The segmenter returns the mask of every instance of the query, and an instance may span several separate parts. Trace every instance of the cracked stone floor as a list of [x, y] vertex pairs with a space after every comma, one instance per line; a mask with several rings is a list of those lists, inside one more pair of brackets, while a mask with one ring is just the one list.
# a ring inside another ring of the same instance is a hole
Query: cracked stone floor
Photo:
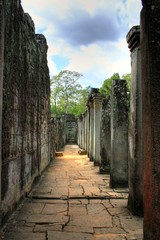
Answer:
[[132, 215], [127, 208], [128, 189], [109, 189], [109, 175], [105, 174], [99, 174], [99, 167], [94, 166], [92, 161], [91, 163], [86, 155], [78, 155], [78, 145], [66, 145], [64, 149], [64, 155], [60, 157], [56, 157], [56, 160], [51, 163], [50, 167], [46, 170], [37, 184], [33, 188], [30, 194], [25, 198], [12, 215], [5, 226], [4, 226], [2, 239], [9, 240], [71, 240], [75, 239], [80, 240], [143, 240], [143, 219]]

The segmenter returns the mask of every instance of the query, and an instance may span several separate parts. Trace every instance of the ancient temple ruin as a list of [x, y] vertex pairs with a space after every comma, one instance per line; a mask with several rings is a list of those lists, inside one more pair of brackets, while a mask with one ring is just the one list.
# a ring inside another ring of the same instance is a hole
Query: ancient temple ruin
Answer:
[[128, 208], [133, 214], [144, 216], [144, 240], [160, 240], [159, 226], [160, 220], [160, 165], [159, 161], [160, 157], [160, 127], [160, 113], [159, 109], [160, 99], [160, 66], [160, 46], [159, 42], [160, 24], [160, 2], [155, 0], [142, 0], [143, 8], [141, 14], [141, 24], [131, 28], [127, 35], [127, 41], [131, 56], [132, 79], [131, 86], [130, 111], [127, 108], [126, 81], [122, 79], [112, 81], [111, 98], [106, 98], [96, 88], [92, 88], [86, 104], [86, 111], [77, 118], [73, 116], [52, 117], [50, 113], [50, 82], [47, 61], [47, 42], [43, 35], [35, 33], [34, 24], [31, 17], [23, 11], [20, 0], [0, 0], [0, 210], [0, 218], [3, 223], [9, 214], [24, 196], [29, 193], [34, 182], [38, 179], [54, 157], [56, 151], [61, 151], [66, 143], [76, 143], [88, 156], [94, 167], [99, 165], [99, 173], [107, 173], [110, 177], [110, 187], [119, 189], [124, 188], [129, 189]]
[[39, 34], [35, 34], [35, 29], [34, 24], [30, 16], [23, 11], [20, 0], [14, 1], [0, 1], [0, 20], [1, 26], [0, 33], [0, 68], [1, 74], [0, 82], [1, 86], [0, 90], [1, 102], [2, 104], [2, 88], [3, 90], [3, 103], [1, 106], [1, 113], [3, 108], [3, 114], [0, 114], [2, 123], [1, 152], [1, 170], [2, 174], [1, 179], [1, 212], [3, 217], [12, 210], [15, 205], [31, 188], [33, 182], [44, 170], [50, 161], [52, 149], [50, 142], [51, 136], [50, 111], [50, 85], [49, 72], [47, 64], [47, 45], [45, 37]]

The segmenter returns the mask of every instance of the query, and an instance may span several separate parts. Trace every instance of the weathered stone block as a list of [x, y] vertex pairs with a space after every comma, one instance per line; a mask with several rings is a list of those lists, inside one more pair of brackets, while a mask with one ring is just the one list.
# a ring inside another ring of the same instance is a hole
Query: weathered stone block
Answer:
[[144, 239], [149, 240], [151, 239], [156, 240], [160, 239], [160, 230], [159, 226], [160, 220], [160, 163], [160, 97], [160, 57], [159, 59], [160, 53], [160, 1], [156, 0], [143, 0], [143, 8], [141, 14], [141, 47], [142, 55], [141, 53], [142, 61], [142, 87], [143, 91], [142, 98], [142, 104], [143, 108], [142, 115], [142, 124], [143, 140], [144, 142], [143, 147], [144, 169]]
[[101, 137], [100, 135], [101, 143], [101, 160], [100, 169], [100, 173], [108, 173], [110, 172], [110, 168], [111, 150], [111, 136], [110, 121], [111, 117], [110, 106], [110, 99], [104, 99], [103, 102], [102, 107], [102, 111], [101, 128]]
[[110, 185], [112, 188], [123, 187], [127, 187], [128, 185], [128, 119], [127, 104], [126, 85], [126, 81], [124, 80], [113, 80], [112, 84], [111, 101], [111, 157], [110, 178]]
[[[50, 85], [49, 72], [47, 64], [47, 45], [45, 37], [40, 34], [35, 35], [34, 23], [29, 15], [25, 14], [19, 0], [0, 1], [0, 7], [3, 7], [4, 19], [5, 25], [0, 30], [0, 56], [2, 64], [1, 71], [3, 67], [3, 108], [2, 131], [2, 207], [3, 215], [10, 211], [23, 195], [30, 190], [34, 179], [43, 171], [50, 161], [50, 153], [52, 149], [50, 142], [50, 134], [51, 130], [50, 121]], [[4, 57], [2, 56], [1, 51], [2, 44], [1, 37], [4, 36]], [[2, 81], [2, 76], [0, 72], [0, 84]]]
[[140, 38], [140, 26], [133, 26], [127, 35], [127, 40], [131, 53], [131, 78], [132, 76], [131, 85], [130, 107], [129, 120], [129, 132], [128, 136], [129, 140], [129, 151], [128, 149], [129, 155], [129, 198], [128, 205], [129, 209], [135, 214], [142, 216], [143, 214], [143, 162], [142, 153], [143, 149], [142, 136], [142, 93], [141, 70], [141, 61]]

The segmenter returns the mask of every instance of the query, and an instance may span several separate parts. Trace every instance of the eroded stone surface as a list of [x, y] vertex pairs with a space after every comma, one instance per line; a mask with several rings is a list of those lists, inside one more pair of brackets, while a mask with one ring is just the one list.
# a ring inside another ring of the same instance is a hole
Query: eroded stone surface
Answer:
[[72, 240], [72, 239], [85, 240], [85, 239], [88, 240], [94, 240], [93, 236], [91, 234], [83, 233], [77, 233], [71, 232], [73, 233], [68, 232], [62, 233], [64, 232], [48, 232], [48, 240]]
[[46, 240], [46, 234], [44, 233], [33, 233], [17, 232], [15, 233], [11, 232], [13, 233], [9, 232], [11, 233], [6, 233], [4, 237], [5, 237], [5, 240], [23, 240], [21, 239], [26, 240]]
[[[138, 218], [130, 213], [126, 207], [127, 205], [127, 199], [121, 195], [129, 189], [110, 189], [106, 184], [107, 195], [106, 193], [107, 199], [103, 194], [102, 196], [100, 190], [109, 180], [108, 174], [99, 175], [98, 168], [91, 167], [88, 157], [82, 158], [76, 153], [78, 155], [71, 154], [69, 159], [67, 152], [67, 158], [64, 150], [64, 156], [55, 161], [55, 169], [56, 173], [54, 176], [54, 161], [51, 166], [43, 175], [40, 181], [33, 189], [34, 193], [42, 192], [41, 188], [45, 191], [44, 186], [47, 186], [47, 191], [50, 187], [55, 194], [33, 195], [29, 195], [34, 198], [27, 199], [21, 204], [8, 223], [6, 230], [7, 237], [16, 236], [22, 236], [23, 232], [30, 234], [28, 240], [33, 239], [33, 237], [39, 236], [43, 239], [43, 235], [32, 235], [33, 233], [45, 234], [49, 240], [55, 239], [59, 240], [74, 239], [95, 240], [112, 239], [116, 240], [131, 239], [138, 236], [140, 240], [142, 236], [142, 218]], [[94, 193], [88, 196], [82, 195], [81, 189], [90, 189], [90, 193]], [[64, 181], [64, 191], [68, 193], [62, 198], [59, 198], [63, 195], [60, 192], [63, 186]], [[69, 194], [69, 189], [74, 189], [74, 196]], [[99, 189], [99, 194], [97, 193], [97, 189]], [[59, 197], [55, 199], [56, 194]], [[89, 168], [87, 163], [87, 162], [89, 162]], [[61, 172], [63, 168], [63, 175]], [[78, 185], [77, 191], [75, 190]], [[76, 149], [74, 145], [74, 151]]]

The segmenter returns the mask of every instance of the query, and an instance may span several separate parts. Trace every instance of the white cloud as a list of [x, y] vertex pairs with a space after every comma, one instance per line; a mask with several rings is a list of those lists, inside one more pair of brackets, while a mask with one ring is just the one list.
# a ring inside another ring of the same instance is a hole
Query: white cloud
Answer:
[[[36, 29], [43, 33], [45, 35], [49, 47], [48, 52], [48, 60], [51, 76], [57, 74], [59, 70], [57, 66], [53, 61], [53, 56], [58, 55], [69, 60], [65, 68], [83, 73], [82, 84], [96, 87], [101, 85], [106, 78], [110, 77], [114, 73], [119, 71], [120, 75], [130, 72], [130, 55], [125, 38], [127, 33], [132, 26], [139, 24], [139, 18], [141, 7], [141, 1], [129, 0], [84, 0], [36, 0], [22, 0], [22, 5], [25, 11], [29, 13], [35, 22]], [[75, 34], [76, 27], [79, 34], [85, 38], [82, 39], [78, 38]], [[105, 22], [109, 24], [110, 29], [105, 26]], [[115, 38], [111, 37], [112, 32], [115, 34]], [[95, 30], [95, 26], [97, 26], [97, 30]], [[109, 36], [107, 34], [111, 31]], [[88, 28], [86, 27], [88, 23]], [[113, 32], [114, 25], [115, 27]]]

